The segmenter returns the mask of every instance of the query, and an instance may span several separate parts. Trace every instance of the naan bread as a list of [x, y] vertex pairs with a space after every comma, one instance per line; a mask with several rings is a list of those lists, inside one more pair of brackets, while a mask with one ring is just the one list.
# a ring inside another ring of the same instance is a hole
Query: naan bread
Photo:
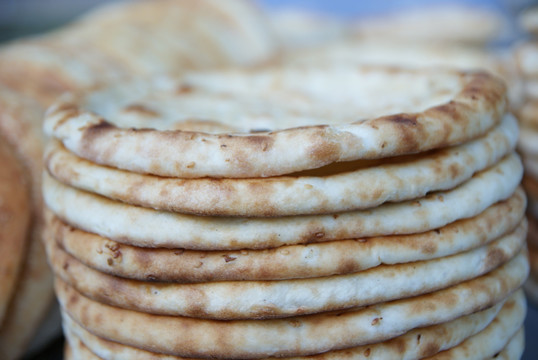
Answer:
[[[188, 75], [182, 84], [142, 82], [94, 93], [83, 99], [66, 99], [49, 108], [44, 127], [47, 135], [57, 138], [76, 155], [96, 163], [136, 172], [186, 178], [210, 176], [239, 178], [276, 176], [319, 167], [335, 162], [380, 158], [415, 153], [462, 143], [482, 135], [501, 121], [506, 107], [506, 89], [500, 80], [484, 73], [431, 70], [406, 70], [384, 67], [347, 66], [270, 69], [255, 71], [229, 71]], [[176, 130], [185, 122], [196, 124], [201, 120], [202, 125], [209, 121], [227, 129], [209, 133], [195, 126], [191, 131]]]
[[373, 163], [358, 163], [355, 168], [349, 163], [343, 170], [319, 169], [319, 173], [284, 177], [239, 179], [188, 179], [166, 178], [135, 173], [98, 165], [73, 155], [57, 142], [51, 142], [45, 155], [46, 167], [51, 175], [64, 184], [130, 204], [162, 210], [201, 215], [250, 216], [279, 216], [341, 212], [377, 206], [385, 202], [397, 202], [424, 196], [429, 192], [450, 189], [469, 179], [473, 174], [495, 164], [515, 147], [519, 135], [516, 120], [511, 116], [507, 116], [500, 125], [483, 137], [462, 145], [409, 157], [400, 157]]
[[58, 278], [56, 282], [56, 289], [59, 300], [64, 310], [74, 320], [92, 333], [105, 339], [155, 352], [191, 357], [257, 358], [271, 356], [294, 356], [311, 354], [363, 345], [386, 340], [403, 334], [411, 329], [443, 323], [487, 308], [502, 301], [522, 285], [528, 274], [528, 263], [525, 254], [520, 254], [508, 263], [485, 275], [443, 290], [412, 298], [379, 304], [351, 311], [326, 313], [282, 319], [222, 321], [152, 315], [113, 307], [93, 301], [83, 296]]
[[513, 153], [489, 169], [474, 175], [471, 179], [458, 187], [449, 191], [434, 193], [420, 199], [394, 204], [385, 204], [373, 209], [328, 215], [298, 216], [279, 218], [253, 218], [203, 217], [166, 212], [133, 206], [109, 200], [105, 198], [68, 187], [53, 179], [45, 172], [44, 181], [44, 197], [47, 205], [60, 219], [75, 227], [133, 246], [181, 248], [204, 250], [224, 250], [261, 249], [289, 244], [307, 243], [385, 235], [417, 233], [435, 229], [457, 220], [475, 216], [496, 202], [509, 198], [520, 183], [523, 169], [518, 156]]
[[456, 221], [441, 228], [418, 234], [342, 240], [301, 245], [282, 246], [277, 248], [258, 250], [220, 251], [196, 251], [180, 249], [139, 248], [123, 244], [68, 226], [49, 212], [47, 216], [49, 233], [64, 250], [83, 263], [99, 271], [122, 277], [146, 281], [162, 281], [193, 282], [235, 280], [271, 280], [318, 277], [350, 273], [368, 269], [383, 264], [394, 264], [439, 258], [465, 251], [484, 245], [514, 229], [523, 217], [526, 206], [525, 198], [521, 191], [507, 200], [494, 204], [475, 217]]

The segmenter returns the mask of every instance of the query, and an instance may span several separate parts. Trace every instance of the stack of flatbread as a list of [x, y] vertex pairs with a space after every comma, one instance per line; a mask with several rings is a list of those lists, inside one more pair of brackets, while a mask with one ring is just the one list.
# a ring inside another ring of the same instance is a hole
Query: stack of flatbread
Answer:
[[[529, 199], [528, 215], [529, 221], [529, 231], [528, 242], [531, 270], [529, 279], [525, 287], [528, 295], [534, 302], [538, 302], [538, 186], [538, 40], [531, 38], [527, 41], [518, 45], [515, 51], [515, 57], [524, 85], [524, 100], [518, 115], [521, 125], [521, 133], [518, 146], [523, 158], [525, 169], [525, 175], [523, 183]], [[531, 9], [521, 15], [521, 25], [533, 36], [538, 35], [537, 9]]]
[[524, 300], [520, 289], [527, 276], [525, 196], [519, 185], [524, 167], [514, 149], [519, 132], [515, 119], [506, 113], [506, 90], [501, 81], [484, 73], [435, 70], [403, 70], [392, 67], [336, 66], [191, 73], [178, 81], [163, 79], [125, 84], [80, 97], [66, 97], [48, 110], [44, 127], [51, 139], [45, 152], [44, 197], [47, 208], [47, 252], [56, 276], [56, 292], [61, 305], [69, 347], [66, 354], [75, 359], [293, 358], [354, 359], [378, 357], [460, 359], [476, 356], [518, 359], [523, 350]]
[[[277, 48], [263, 15], [252, 2], [245, 0], [226, 2], [207, 0], [161, 0], [111, 4], [86, 15], [77, 21], [49, 34], [15, 41], [0, 48], [0, 147], [8, 144], [18, 159], [26, 180], [16, 185], [6, 161], [0, 177], [0, 189], [5, 190], [8, 197], [0, 201], [0, 232], [8, 234], [0, 239], [0, 245], [9, 261], [1, 269], [0, 278], [7, 277], [6, 283], [0, 285], [2, 302], [9, 301], [0, 330], [0, 359], [18, 359], [22, 354], [49, 340], [60, 333], [60, 322], [58, 317], [53, 325], [45, 324], [41, 333], [35, 331], [49, 312], [54, 297], [51, 273], [42, 242], [43, 221], [41, 187], [43, 148], [42, 123], [45, 110], [56, 98], [66, 91], [79, 93], [136, 77], [164, 75], [177, 75], [189, 69], [196, 69], [254, 65], [269, 60]], [[16, 215], [9, 201], [19, 196], [14, 186], [24, 186], [29, 196], [29, 215]], [[24, 224], [27, 228], [26, 235], [29, 239], [14, 231]], [[15, 241], [21, 241], [11, 253], [6, 249], [11, 249]]]

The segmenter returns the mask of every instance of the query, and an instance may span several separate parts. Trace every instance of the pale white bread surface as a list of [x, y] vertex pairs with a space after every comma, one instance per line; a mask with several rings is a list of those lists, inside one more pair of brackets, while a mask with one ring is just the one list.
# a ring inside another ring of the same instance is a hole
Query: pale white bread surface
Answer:
[[[406, 70], [384, 67], [346, 66], [322, 67], [286, 67], [247, 72], [234, 70], [185, 76], [183, 85], [165, 81], [126, 85], [94, 93], [83, 99], [65, 99], [50, 107], [43, 127], [47, 134], [60, 140], [72, 153], [96, 163], [136, 172], [185, 178], [200, 177], [263, 177], [286, 174], [319, 167], [335, 162], [379, 158], [420, 152], [464, 142], [484, 134], [502, 120], [506, 105], [506, 89], [500, 80], [484, 73], [461, 73], [456, 71]], [[215, 133], [206, 132], [208, 123]]]
[[391, 236], [334, 241], [301, 245], [282, 246], [274, 249], [227, 251], [196, 251], [180, 249], [139, 248], [123, 244], [68, 226], [49, 212], [46, 213], [49, 233], [64, 250], [86, 265], [104, 273], [137, 280], [191, 282], [234, 280], [271, 280], [318, 277], [356, 272], [384, 264], [394, 264], [440, 258], [482, 246], [511, 231], [522, 219], [526, 206], [525, 196], [522, 192], [518, 192], [507, 200], [494, 204], [473, 218], [460, 220], [438, 229], [419, 234]]
[[257, 64], [270, 60], [278, 50], [278, 44], [269, 28], [269, 22], [254, 2], [244, 0], [232, 1], [191, 0], [179, 2], [171, 0], [162, 0], [113, 4], [102, 7], [84, 16], [70, 29], [73, 35], [81, 41], [85, 41], [116, 59], [133, 73], [140, 75], [181, 74], [187, 69], [215, 68], [224, 66]]
[[357, 36], [367, 38], [388, 38], [411, 42], [432, 42], [436, 41], [470, 43], [486, 43], [500, 37], [506, 29], [506, 20], [500, 12], [484, 7], [445, 3], [445, 5], [432, 5], [425, 7], [418, 7], [410, 8], [405, 11], [392, 12], [381, 16], [358, 19], [354, 29]]
[[[409, 331], [403, 335], [380, 343], [366, 345], [348, 349], [332, 351], [307, 357], [295, 357], [286, 359], [314, 359], [323, 360], [346, 359], [381, 359], [396, 358], [406, 360], [422, 358], [457, 345], [469, 337], [479, 332], [488, 326], [495, 316], [503, 317], [508, 316], [520, 307], [524, 307], [524, 299], [520, 291], [506, 301], [505, 306], [501, 303], [482, 311], [453, 320], [449, 322]], [[104, 359], [111, 360], [137, 360], [148, 359], [161, 360], [188, 359], [183, 357], [153, 353], [115, 342], [109, 341], [94, 335], [79, 325], [64, 313], [63, 322], [64, 332], [75, 353], [79, 354], [80, 358], [86, 358], [93, 353]]]
[[522, 331], [527, 308], [523, 294], [520, 290], [518, 293], [519, 302], [510, 304], [516, 308], [512, 313], [507, 316], [502, 316], [501, 313], [495, 318], [489, 326], [477, 334], [469, 338], [459, 345], [451, 349], [439, 353], [427, 359], [447, 360], [452, 359], [470, 360], [473, 359], [479, 360], [491, 358], [495, 358], [495, 355], [501, 352], [520, 331]]
[[523, 326], [518, 331], [512, 338], [502, 351], [500, 353], [496, 354], [489, 359], [502, 360], [519, 360], [523, 355], [525, 348], [525, 330]]
[[285, 52], [282, 61], [286, 65], [316, 65], [321, 66], [329, 64], [360, 65], [379, 65], [421, 69], [435, 67], [449, 68], [465, 70], [484, 70], [503, 79], [508, 86], [508, 96], [511, 108], [516, 109], [521, 106], [524, 96], [524, 87], [525, 83], [521, 78], [512, 50], [492, 50], [463, 44], [451, 43], [401, 41], [393, 38], [365, 38], [353, 39], [348, 38], [340, 41], [335, 41], [316, 46]]
[[2, 168], [0, 172], [0, 328], [19, 279], [19, 274], [25, 260], [29, 225], [31, 212], [28, 180], [24, 171], [12, 149], [6, 144], [4, 139], [0, 135], [0, 164]]
[[330, 215], [300, 216], [277, 218], [255, 218], [203, 217], [166, 212], [133, 206], [117, 202], [63, 185], [44, 173], [44, 196], [47, 206], [60, 218], [72, 226], [95, 233], [119, 242], [141, 247], [162, 247], [207, 250], [221, 250], [276, 247], [287, 244], [296, 244], [386, 235], [417, 233], [439, 228], [457, 220], [475, 216], [496, 202], [509, 198], [513, 194], [522, 178], [522, 163], [514, 152], [489, 169], [474, 175], [470, 180], [450, 191], [434, 193], [420, 199], [399, 203], [382, 205], [377, 208]]
[[350, 163], [333, 169], [327, 167], [310, 174], [267, 178], [233, 179], [188, 179], [166, 178], [136, 173], [98, 165], [73, 155], [58, 142], [51, 142], [45, 153], [46, 168], [51, 175], [64, 184], [130, 204], [161, 210], [201, 215], [250, 216], [279, 216], [341, 212], [377, 206], [385, 202], [396, 202], [421, 197], [432, 191], [451, 189], [468, 179], [475, 173], [495, 164], [515, 147], [518, 136], [517, 122], [513, 116], [506, 116], [500, 125], [482, 137], [461, 145], [409, 157], [398, 157], [383, 161]]
[[446, 322], [487, 308], [502, 301], [522, 285], [528, 274], [528, 262], [525, 254], [520, 254], [508, 263], [483, 276], [446, 289], [412, 298], [380, 304], [352, 311], [334, 312], [283, 319], [222, 321], [152, 315], [113, 307], [93, 301], [84, 297], [57, 278], [56, 289], [59, 300], [64, 310], [83, 327], [100, 337], [150, 351], [190, 357], [257, 358], [271, 356], [293, 356], [313, 354], [383, 341], [400, 335], [412, 329]]
[[538, 77], [538, 42], [523, 42], [517, 46], [515, 50], [516, 62], [523, 77], [527, 77], [534, 78]]
[[57, 276], [84, 295], [97, 301], [119, 307], [153, 314], [218, 319], [264, 319], [293, 316], [360, 307], [423, 294], [449, 287], [489, 272], [516, 256], [525, 244], [527, 228], [525, 220], [515, 231], [489, 244], [470, 251], [434, 260], [404, 264], [379, 266], [366, 271], [345, 275], [318, 278], [272, 281], [235, 281], [188, 284], [145, 282], [125, 279], [104, 274], [85, 266], [59, 248], [53, 239], [48, 239], [48, 253], [50, 262]]

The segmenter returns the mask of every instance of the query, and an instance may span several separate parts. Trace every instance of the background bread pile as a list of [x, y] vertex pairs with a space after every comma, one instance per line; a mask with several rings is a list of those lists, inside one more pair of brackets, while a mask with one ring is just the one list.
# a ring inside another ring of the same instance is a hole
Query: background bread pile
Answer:
[[[7, 286], [2, 294], [3, 302], [10, 302], [3, 322], [0, 327], [0, 359], [16, 359], [28, 350], [28, 344], [51, 306], [53, 295], [52, 279], [42, 242], [43, 221], [41, 187], [43, 147], [42, 122], [46, 108], [64, 92], [80, 93], [133, 77], [170, 74], [177, 75], [186, 70], [238, 65], [246, 66], [266, 61], [276, 50], [270, 32], [265, 29], [263, 16], [253, 4], [247, 1], [234, 1], [224, 6], [220, 2], [206, 1], [161, 1], [106, 6], [51, 34], [10, 43], [0, 49], [0, 142], [14, 153], [23, 169], [25, 182], [12, 180], [17, 176], [7, 171], [1, 186], [6, 186], [6, 193], [13, 192], [13, 200], [6, 196], [6, 209], [2, 216], [9, 226], [18, 227], [25, 223], [25, 235], [14, 233], [8, 236], [25, 249], [22, 253], [6, 254], [11, 263], [6, 271], [10, 284], [14, 281], [16, 286]], [[19, 216], [9, 215], [11, 201], [16, 201], [17, 187], [26, 187], [29, 196], [26, 213]], [[57, 334], [60, 325], [52, 322], [44, 326], [44, 341]], [[177, 34], [182, 34], [181, 39], [186, 43], [179, 42]]]
[[538, 33], [538, 9], [533, 8], [521, 15], [521, 24], [529, 35], [529, 39], [519, 44], [515, 50], [515, 57], [524, 86], [524, 101], [518, 113], [521, 124], [521, 134], [518, 146], [523, 158], [526, 172], [523, 183], [527, 192], [529, 200], [528, 212], [529, 226], [528, 244], [531, 267], [530, 277], [526, 285], [527, 294], [534, 302], [538, 302], [538, 227], [537, 223], [538, 215], [538, 98], [538, 43], [535, 38]]
[[462, 359], [466, 352], [489, 357], [503, 351], [514, 351], [513, 359], [521, 355], [525, 307], [520, 288], [527, 276], [525, 197], [519, 186], [523, 167], [514, 149], [518, 134], [516, 120], [506, 113], [506, 92], [501, 82], [486, 74], [449, 71], [419, 71], [351, 66], [297, 68], [289, 67], [250, 71], [229, 71], [188, 75], [180, 81], [137, 82], [57, 103], [48, 110], [44, 131], [52, 138], [45, 155], [44, 197], [49, 210], [47, 245], [73, 359], [88, 351], [108, 360], [120, 353], [143, 358], [155, 353], [186, 358], [249, 358], [319, 356], [342, 359], [405, 353], [411, 358], [435, 356]]

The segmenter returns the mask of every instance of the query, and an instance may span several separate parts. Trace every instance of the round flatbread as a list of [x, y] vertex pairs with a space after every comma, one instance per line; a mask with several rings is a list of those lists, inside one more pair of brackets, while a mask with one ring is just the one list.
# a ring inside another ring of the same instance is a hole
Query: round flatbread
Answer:
[[[488, 309], [441, 324], [412, 330], [398, 337], [379, 343], [366, 345], [348, 349], [333, 351], [307, 357], [281, 358], [285, 359], [304, 360], [310, 359], [317, 360], [352, 359], [379, 359], [383, 358], [414, 359], [422, 358], [453, 347], [487, 327], [496, 316], [501, 317], [511, 316], [520, 309], [524, 309], [524, 295], [519, 291], [508, 299], [504, 305], [500, 303]], [[65, 313], [63, 320], [64, 332], [75, 353], [80, 354], [81, 358], [91, 358], [94, 353], [102, 358], [110, 360], [140, 360], [144, 359], [165, 360], [191, 360], [183, 357], [154, 353], [103, 339], [90, 333], [74, 321]]]
[[173, 0], [162, 0], [155, 2], [134, 2], [109, 4], [87, 14], [69, 29], [71, 37], [81, 42], [87, 42], [90, 48], [94, 48], [114, 58], [132, 74], [140, 76], [168, 75], [179, 76], [189, 69], [212, 69], [229, 66], [258, 64], [269, 60], [276, 55], [278, 45], [269, 28], [269, 24], [263, 13], [250, 1], [217, 2], [202, 0], [190, 0], [179, 3]]
[[352, 274], [319, 278], [272, 281], [236, 281], [187, 284], [146, 282], [124, 279], [99, 272], [87, 267], [60, 249], [52, 238], [47, 240], [49, 260], [57, 276], [81, 293], [97, 301], [119, 307], [148, 313], [173, 316], [177, 315], [199, 318], [228, 319], [262, 319], [291, 316], [354, 308], [418, 295], [444, 288], [481, 276], [508, 261], [520, 252], [525, 243], [527, 227], [526, 221], [512, 233], [482, 247], [466, 252], [433, 260], [394, 265], [384, 265]]
[[524, 327], [521, 327], [519, 331], [512, 338], [502, 351], [495, 355], [490, 358], [492, 360], [506, 360], [521, 359], [525, 349], [525, 332]]
[[[524, 300], [519, 303], [519, 307], [512, 312], [509, 316], [501, 316], [501, 312], [492, 322], [489, 326], [482, 331], [466, 340], [462, 343], [455, 347], [437, 354], [427, 359], [445, 360], [454, 359], [470, 360], [473, 359], [479, 360], [491, 358], [495, 358], [495, 355], [503, 351], [510, 342], [512, 338], [518, 334], [522, 328], [526, 313], [526, 303]], [[513, 303], [512, 306], [517, 306]]]
[[311, 175], [288, 177], [237, 179], [188, 179], [166, 178], [129, 172], [108, 167], [100, 166], [70, 154], [59, 142], [51, 142], [45, 155], [46, 167], [51, 175], [65, 184], [130, 204], [162, 210], [200, 215], [253, 216], [278, 216], [342, 212], [377, 206], [385, 202], [397, 202], [424, 196], [429, 192], [450, 189], [469, 179], [473, 174], [495, 164], [515, 147], [519, 135], [516, 120], [508, 115], [499, 126], [481, 138], [459, 146], [410, 157], [399, 157], [378, 163], [360, 162], [355, 168], [349, 163], [344, 169], [319, 169], [319, 175]]
[[525, 197], [520, 191], [507, 200], [494, 204], [473, 218], [460, 220], [438, 229], [419, 234], [365, 238], [354, 240], [343, 240], [302, 245], [290, 245], [272, 249], [229, 251], [196, 251], [180, 249], [159, 249], [135, 247], [123, 244], [69, 226], [47, 211], [48, 232], [64, 250], [86, 265], [102, 272], [126, 278], [148, 281], [196, 282], [234, 280], [273, 280], [318, 277], [356, 272], [384, 264], [393, 264], [434, 259], [473, 249], [486, 244], [515, 228], [522, 218], [526, 207]]
[[261, 249], [290, 244], [307, 243], [385, 235], [417, 233], [435, 229], [457, 220], [475, 216], [496, 202], [511, 197], [520, 182], [523, 170], [520, 159], [513, 153], [494, 166], [473, 176], [470, 180], [452, 190], [430, 194], [424, 198], [393, 204], [385, 204], [373, 209], [363, 210], [329, 215], [295, 216], [279, 218], [254, 218], [202, 217], [161, 211], [133, 206], [117, 202], [63, 185], [45, 173], [44, 178], [44, 196], [47, 206], [60, 218], [72, 226], [124, 243], [136, 246], [180, 248], [206, 250]]
[[24, 262], [28, 234], [27, 230], [30, 222], [30, 210], [29, 185], [25, 173], [11, 148], [0, 138], [0, 163], [2, 167], [0, 174], [0, 328], [8, 306], [14, 292], [20, 270]]
[[[49, 109], [44, 126], [46, 134], [62, 141], [67, 148], [78, 156], [96, 163], [136, 172], [184, 178], [213, 177], [267, 177], [320, 167], [335, 162], [378, 158], [415, 153], [465, 142], [482, 135], [501, 121], [506, 105], [506, 90], [500, 80], [484, 73], [462, 73], [454, 71], [436, 71], [401, 70], [384, 67], [339, 66], [322, 68], [312, 67], [268, 69], [255, 72], [235, 71], [207, 74], [189, 75], [181, 85], [143, 82], [94, 93], [86, 98], [61, 101]], [[208, 121], [217, 133], [203, 132]], [[189, 123], [191, 131], [175, 130]]]
[[272, 356], [295, 356], [319, 353], [382, 341], [398, 336], [412, 329], [446, 322], [491, 306], [500, 302], [522, 285], [528, 274], [528, 264], [525, 254], [520, 254], [511, 261], [486, 275], [443, 290], [412, 298], [375, 305], [352, 311], [326, 313], [282, 319], [264, 320], [246, 320], [224, 321], [152, 315], [113, 307], [90, 300], [77, 292], [59, 279], [55, 282], [57, 294], [63, 308], [75, 321], [94, 334], [106, 339], [150, 351], [189, 357], [205, 357], [254, 358]]

